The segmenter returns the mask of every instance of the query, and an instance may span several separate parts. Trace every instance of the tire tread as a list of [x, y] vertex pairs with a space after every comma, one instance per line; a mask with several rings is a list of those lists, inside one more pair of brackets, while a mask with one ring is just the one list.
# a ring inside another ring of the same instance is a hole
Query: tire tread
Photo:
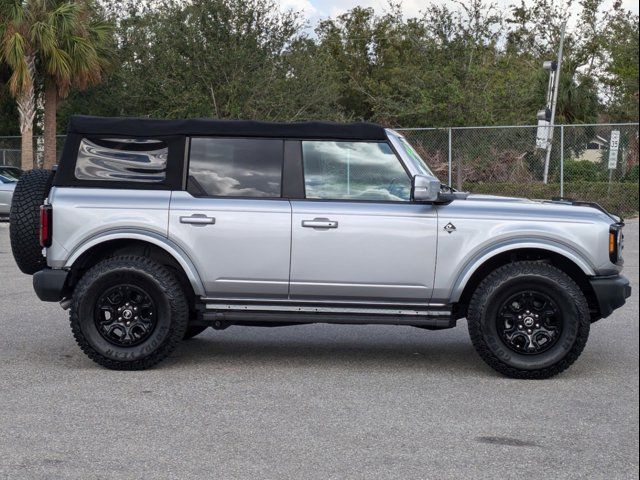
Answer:
[[[75, 288], [69, 315], [72, 332], [76, 341], [84, 353], [95, 362], [107, 368], [115, 370], [142, 370], [152, 367], [167, 357], [184, 337], [187, 328], [189, 309], [185, 294], [179, 281], [170, 270], [150, 259], [134, 255], [123, 255], [107, 258], [98, 263], [84, 274]], [[82, 332], [80, 325], [81, 320], [78, 314], [80, 299], [86, 295], [89, 287], [100, 278], [115, 269], [129, 269], [133, 273], [142, 271], [152, 276], [168, 299], [172, 312], [170, 332], [163, 344], [147, 356], [130, 361], [119, 361], [104, 356], [94, 349], [89, 343]]]
[[[582, 352], [588, 339], [590, 327], [590, 314], [586, 298], [578, 285], [564, 272], [552, 265], [534, 261], [519, 261], [502, 266], [490, 273], [480, 284], [472, 296], [469, 306], [467, 316], [469, 332], [474, 347], [482, 359], [493, 369], [509, 377], [521, 379], [544, 379], [552, 377], [564, 371], [575, 362]], [[530, 275], [544, 276], [551, 279], [556, 283], [558, 288], [567, 292], [574, 301], [579, 313], [579, 324], [577, 337], [572, 347], [564, 358], [555, 364], [548, 367], [535, 370], [527, 370], [516, 368], [505, 363], [493, 353], [484, 338], [482, 331], [483, 308], [487, 301], [502, 285], [506, 281], [516, 277]]]
[[21, 177], [16, 186], [13, 194], [10, 212], [10, 243], [15, 261], [21, 271], [26, 274], [33, 274], [47, 266], [46, 260], [42, 253], [42, 248], [39, 242], [39, 208], [43, 203], [50, 189], [54, 174], [51, 170], [35, 169], [24, 173]]

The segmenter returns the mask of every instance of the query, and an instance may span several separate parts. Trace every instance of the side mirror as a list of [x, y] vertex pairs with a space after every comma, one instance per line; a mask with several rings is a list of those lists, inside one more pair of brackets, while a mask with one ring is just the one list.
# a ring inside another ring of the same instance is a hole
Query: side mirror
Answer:
[[439, 180], [430, 176], [420, 175], [415, 175], [412, 180], [411, 200], [417, 202], [434, 202], [438, 200], [441, 188], [441, 184]]

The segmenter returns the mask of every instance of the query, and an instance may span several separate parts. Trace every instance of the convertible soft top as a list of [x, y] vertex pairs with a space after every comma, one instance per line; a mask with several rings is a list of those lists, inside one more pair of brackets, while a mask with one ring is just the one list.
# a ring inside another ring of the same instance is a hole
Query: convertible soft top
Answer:
[[376, 140], [387, 140], [383, 126], [371, 123], [298, 122], [284, 123], [243, 120], [225, 120], [203, 119], [170, 120], [141, 118], [80, 116], [71, 116], [68, 132], [72, 134], [93, 135], [156, 136], [183, 135], [207, 135], [234, 137], [264, 137], [304, 139]]

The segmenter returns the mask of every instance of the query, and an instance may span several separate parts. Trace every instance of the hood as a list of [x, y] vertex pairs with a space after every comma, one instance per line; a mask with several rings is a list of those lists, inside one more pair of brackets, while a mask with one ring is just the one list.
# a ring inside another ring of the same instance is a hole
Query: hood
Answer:
[[599, 220], [611, 223], [620, 223], [620, 218], [611, 214], [597, 204], [586, 202], [578, 202], [566, 199], [558, 200], [534, 200], [522, 198], [480, 194], [467, 194], [459, 197], [450, 204], [448, 211], [471, 216], [491, 216], [503, 218], [511, 218], [515, 220], [528, 219], [542, 221], [590, 221]]
[[511, 202], [522, 203], [533, 202], [533, 201], [525, 198], [509, 197], [481, 194], [470, 194], [467, 196], [467, 200], [476, 201], [499, 202]]

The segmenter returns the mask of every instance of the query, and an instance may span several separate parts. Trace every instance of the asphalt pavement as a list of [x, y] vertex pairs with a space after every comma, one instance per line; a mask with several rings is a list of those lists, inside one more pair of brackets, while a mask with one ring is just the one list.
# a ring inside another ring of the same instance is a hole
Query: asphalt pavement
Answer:
[[397, 326], [342, 326], [320, 325], [267, 328], [232, 327], [223, 331], [210, 330], [184, 343], [156, 369], [139, 372], [119, 372], [103, 369], [84, 356], [76, 345], [68, 324], [68, 314], [56, 304], [41, 303], [32, 290], [31, 278], [18, 272], [10, 252], [7, 224], [0, 224], [0, 479], [182, 479], [437, 479], [638, 478], [639, 395], [638, 358], [638, 221], [630, 221], [627, 228], [626, 273], [635, 289], [627, 305], [608, 318], [593, 325], [585, 352], [567, 372], [545, 382], [506, 379], [484, 365], [473, 349], [463, 320], [456, 329], [436, 332]]

